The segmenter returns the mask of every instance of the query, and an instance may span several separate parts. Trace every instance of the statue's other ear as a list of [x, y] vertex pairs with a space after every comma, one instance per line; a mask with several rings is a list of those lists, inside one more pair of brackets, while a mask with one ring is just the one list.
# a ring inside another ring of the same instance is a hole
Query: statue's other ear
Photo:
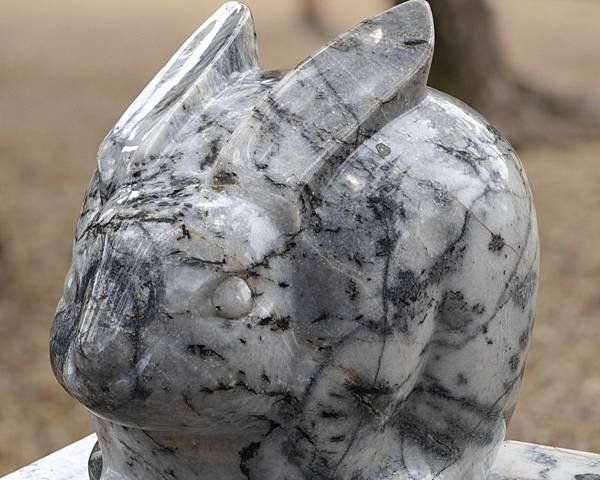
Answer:
[[297, 203], [297, 196], [284, 192], [288, 190], [297, 192], [307, 184], [329, 177], [329, 172], [363, 141], [388, 122], [424, 99], [433, 50], [434, 35], [431, 11], [425, 0], [410, 0], [362, 23], [318, 51], [284, 77], [255, 109], [252, 116], [240, 124], [220, 154], [214, 172], [213, 182], [218, 184], [221, 178], [232, 179], [232, 173], [243, 190], [259, 202], [270, 206]]
[[98, 156], [98, 169], [104, 198], [120, 184], [128, 180], [132, 165], [140, 162], [151, 145], [167, 133], [174, 117], [182, 114], [184, 104], [202, 105], [219, 93], [226, 84], [225, 80], [234, 72], [242, 72], [259, 66], [253, 19], [249, 10], [244, 4], [229, 1], [223, 6], [198, 29], [175, 54], [167, 64], [154, 78], [126, 111], [101, 144]]

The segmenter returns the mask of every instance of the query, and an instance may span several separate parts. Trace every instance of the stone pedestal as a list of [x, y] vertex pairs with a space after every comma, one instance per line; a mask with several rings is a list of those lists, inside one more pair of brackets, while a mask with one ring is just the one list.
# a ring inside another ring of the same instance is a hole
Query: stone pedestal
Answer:
[[[493, 472], [487, 480], [600, 480], [600, 455], [591, 453], [556, 448], [525, 443], [507, 441], [503, 445], [495, 463]], [[96, 441], [95, 435], [91, 435], [14, 473], [4, 477], [3, 480], [86, 480], [88, 458]]]

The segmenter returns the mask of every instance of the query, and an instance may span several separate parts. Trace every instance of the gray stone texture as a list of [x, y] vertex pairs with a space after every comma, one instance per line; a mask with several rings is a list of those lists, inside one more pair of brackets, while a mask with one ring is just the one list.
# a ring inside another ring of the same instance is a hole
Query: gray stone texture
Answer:
[[253, 22], [247, 7], [228, 2], [191, 37], [121, 118], [99, 148], [98, 169], [88, 189], [73, 249], [73, 259], [51, 333], [51, 357], [55, 374], [65, 389], [93, 413], [103, 460], [102, 480], [163, 479], [249, 480], [390, 479], [482, 479], [491, 469], [515, 404], [532, 327], [538, 267], [538, 244], [535, 212], [523, 167], [514, 151], [498, 131], [465, 105], [425, 86], [433, 51], [433, 21], [425, 1], [412, 0], [357, 25], [286, 74], [262, 71], [258, 65]]

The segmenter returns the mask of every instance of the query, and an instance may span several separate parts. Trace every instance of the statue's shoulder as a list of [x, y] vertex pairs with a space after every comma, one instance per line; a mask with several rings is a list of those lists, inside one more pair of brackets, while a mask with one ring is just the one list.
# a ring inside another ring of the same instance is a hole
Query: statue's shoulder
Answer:
[[529, 189], [520, 160], [506, 139], [481, 116], [461, 102], [429, 88], [425, 98], [415, 107], [390, 121], [361, 145], [338, 169], [321, 194], [322, 200], [317, 210], [326, 229], [335, 232], [339, 229], [348, 232], [341, 244], [374, 244], [372, 255], [381, 254], [382, 248], [393, 239], [395, 257], [413, 270], [419, 271], [444, 256], [459, 242], [472, 248], [499, 248], [500, 240], [516, 246], [523, 245], [535, 226], [532, 222], [535, 217]]
[[387, 145], [397, 167], [416, 178], [422, 176], [439, 186], [456, 193], [466, 190], [471, 192], [480, 191], [513, 194], [526, 199], [530, 194], [522, 165], [515, 151], [502, 134], [483, 117], [461, 101], [428, 87], [424, 100], [414, 108], [389, 122], [373, 139], [379, 152], [382, 148], [379, 144]]

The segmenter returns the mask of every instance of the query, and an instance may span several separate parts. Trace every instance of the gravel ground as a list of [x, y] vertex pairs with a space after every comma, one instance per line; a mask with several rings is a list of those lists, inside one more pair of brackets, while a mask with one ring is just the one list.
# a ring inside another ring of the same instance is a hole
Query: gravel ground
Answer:
[[[97, 145], [127, 105], [176, 48], [220, 2], [181, 0], [161, 2], [128, 1], [78, 2], [64, 0], [31, 3], [17, 0], [3, 0], [0, 26], [0, 234], [9, 262], [0, 266], [5, 285], [0, 294], [0, 475], [75, 440], [92, 430], [86, 412], [61, 390], [49, 369], [47, 350], [48, 331], [68, 263], [71, 237], [85, 187], [92, 172]], [[600, 194], [599, 141], [542, 146], [521, 152], [536, 197], [542, 240], [542, 272], [537, 321], [522, 397], [510, 429], [510, 438], [600, 452], [600, 373], [598, 357], [600, 341], [600, 248], [596, 247], [600, 234]], [[600, 56], [599, 3], [587, 0], [494, 0], [506, 49], [515, 68], [533, 82], [558, 90], [590, 91], [600, 98]], [[323, 42], [303, 27], [297, 16], [298, 0], [248, 1], [256, 15], [264, 65], [273, 68], [291, 67]], [[330, 0], [321, 2], [334, 34], [383, 8], [384, 1]]]

